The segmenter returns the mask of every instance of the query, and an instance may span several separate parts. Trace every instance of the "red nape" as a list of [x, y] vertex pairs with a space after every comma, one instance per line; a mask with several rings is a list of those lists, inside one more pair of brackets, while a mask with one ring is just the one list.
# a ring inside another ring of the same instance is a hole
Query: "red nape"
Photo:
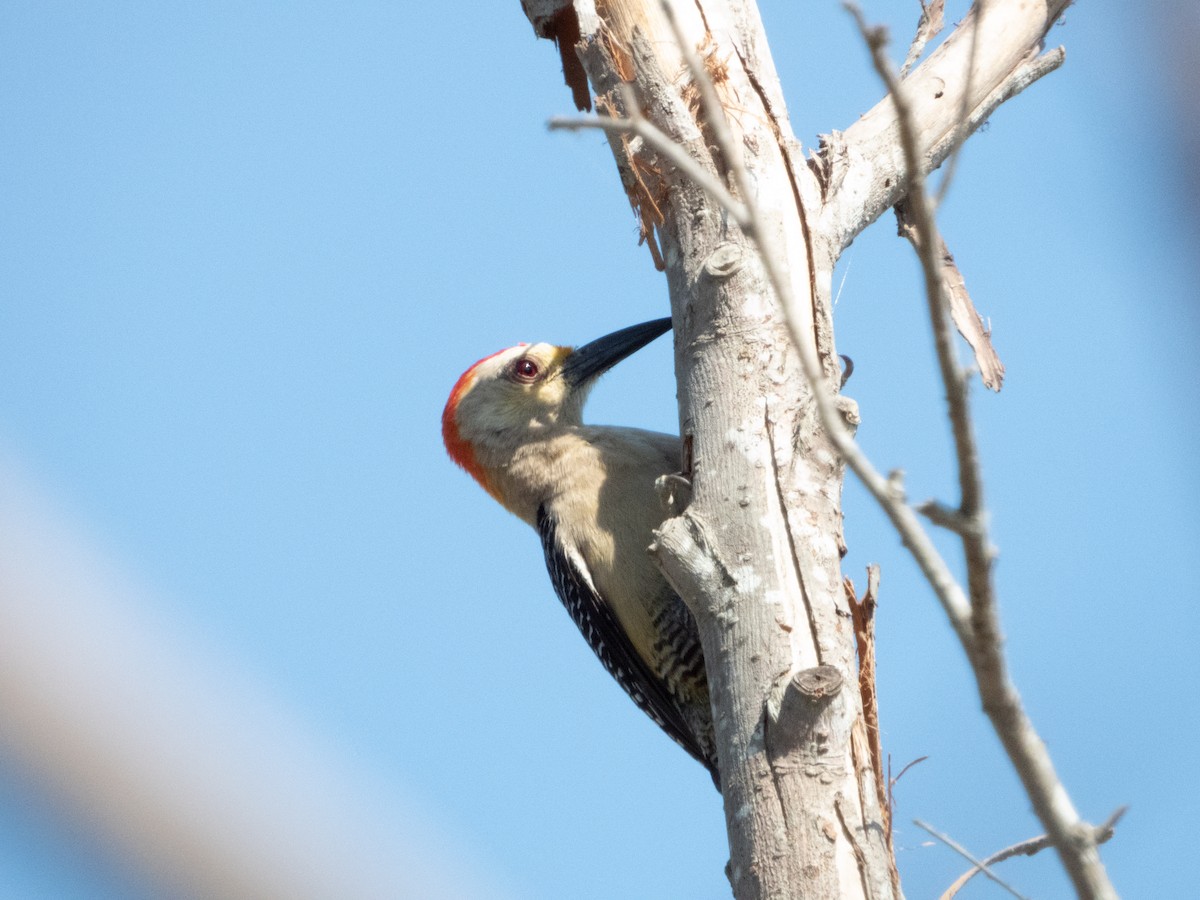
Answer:
[[507, 351], [500, 350], [476, 362], [459, 377], [451, 392], [442, 414], [442, 432], [444, 445], [450, 458], [467, 472], [486, 490], [494, 496], [498, 496], [487, 475], [486, 470], [479, 464], [473, 448], [469, 441], [462, 437], [457, 420], [458, 405], [474, 383], [476, 372], [481, 364]]

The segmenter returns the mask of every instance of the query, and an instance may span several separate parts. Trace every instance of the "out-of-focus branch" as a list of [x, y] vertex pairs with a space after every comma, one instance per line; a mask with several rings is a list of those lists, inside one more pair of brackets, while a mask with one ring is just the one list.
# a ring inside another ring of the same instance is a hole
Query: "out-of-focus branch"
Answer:
[[636, 135], [669, 160], [723, 206], [743, 230], [754, 225], [744, 205], [732, 197], [724, 185], [701, 166], [678, 144], [642, 115], [632, 94], [626, 93], [626, 112], [624, 117], [601, 116], [589, 117], [552, 117], [547, 124], [550, 130], [574, 131], [589, 129], [599, 129], [611, 133]]
[[885, 30], [868, 26], [860, 10], [847, 3], [871, 52], [873, 63], [893, 102], [907, 178], [906, 215], [911, 221], [922, 269], [931, 324], [952, 429], [959, 476], [960, 502], [956, 511], [937, 506], [940, 517], [960, 536], [966, 561], [971, 613], [971, 637], [963, 642], [984, 707], [1038, 815], [1049, 834], [1080, 897], [1113, 898], [1117, 897], [1098, 854], [1094, 828], [1082, 821], [1056, 772], [1047, 750], [1024, 711], [1019, 695], [1008, 674], [992, 576], [994, 550], [990, 541], [977, 448], [969, 407], [966, 375], [958, 365], [938, 250], [943, 246], [934, 221], [930, 200], [925, 192], [919, 129], [911, 106], [885, 54]]
[[400, 797], [379, 798], [377, 786], [341, 753], [293, 718], [248, 677], [172, 623], [61, 523], [12, 462], [0, 454], [0, 747], [6, 771], [21, 772], [32, 788], [149, 884], [147, 895], [189, 897], [493, 897], [499, 887], [474, 884], [461, 849], [434, 848], [424, 816], [418, 829], [399, 821]]
[[974, 9], [976, 13], [970, 25], [970, 42], [968, 55], [963, 75], [964, 85], [960, 101], [957, 127], [951, 134], [954, 145], [950, 152], [940, 184], [935, 207], [939, 205], [947, 194], [955, 176], [965, 138], [963, 132], [968, 126], [970, 110], [971, 82], [975, 69], [978, 54], [980, 25], [987, 0], [976, 0]]

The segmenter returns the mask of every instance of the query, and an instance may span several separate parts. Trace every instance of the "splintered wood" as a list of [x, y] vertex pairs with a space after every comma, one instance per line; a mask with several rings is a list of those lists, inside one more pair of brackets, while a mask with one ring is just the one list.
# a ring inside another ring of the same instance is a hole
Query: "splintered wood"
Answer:
[[890, 808], [887, 801], [879, 723], [876, 684], [876, 667], [874, 623], [880, 574], [879, 565], [868, 566], [868, 583], [862, 599], [858, 599], [853, 581], [849, 578], [844, 579], [845, 594], [851, 611], [855, 635], [858, 661], [858, 680], [864, 718], [867, 725], [872, 764], [880, 792], [880, 806], [890, 847], [892, 833]]
[[[977, 311], [966, 288], [963, 276], [945, 242], [939, 236], [937, 251], [940, 269], [940, 276], [949, 305], [952, 320], [956, 328], [972, 348], [982, 381], [987, 388], [999, 392], [1003, 384], [1005, 369], [991, 340], [991, 332]], [[920, 240], [917, 229], [913, 226], [907, 199], [895, 206], [899, 234], [907, 239], [920, 252]]]

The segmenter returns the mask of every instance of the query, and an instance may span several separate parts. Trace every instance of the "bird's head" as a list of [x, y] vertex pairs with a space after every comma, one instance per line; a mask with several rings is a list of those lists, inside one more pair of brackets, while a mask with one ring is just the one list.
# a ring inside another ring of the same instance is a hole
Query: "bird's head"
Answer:
[[544, 429], [581, 424], [583, 404], [597, 377], [671, 328], [671, 319], [664, 318], [625, 328], [574, 349], [544, 343], [522, 344], [498, 352], [475, 363], [457, 380], [444, 409], [442, 423], [444, 444], [451, 458], [499, 500], [495, 487], [488, 476], [488, 460], [505, 458]]

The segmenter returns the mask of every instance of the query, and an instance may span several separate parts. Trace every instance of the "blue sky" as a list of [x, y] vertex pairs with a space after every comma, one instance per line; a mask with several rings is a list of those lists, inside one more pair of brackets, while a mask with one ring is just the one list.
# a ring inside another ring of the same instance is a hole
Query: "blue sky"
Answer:
[[[521, 340], [575, 344], [668, 311], [664, 283], [651, 266], [601, 137], [547, 134], [544, 120], [571, 108], [551, 45], [536, 41], [515, 0], [465, 11], [426, 4], [7, 4], [0, 22], [0, 456], [28, 477], [86, 545], [97, 546], [152, 597], [152, 615], [211, 648], [332, 752], [373, 797], [405, 797], [395, 814], [474, 874], [484, 897], [711, 898], [726, 897], [724, 817], [705, 773], [642, 718], [601, 670], [552, 595], [536, 538], [445, 459], [437, 426], [455, 377], [475, 359]], [[1126, 8], [1103, 1], [1072, 8], [1051, 41], [1067, 45], [1067, 65], [1001, 109], [968, 146], [940, 222], [1009, 372], [1001, 395], [974, 394], [1000, 565], [997, 576], [1014, 675], [1081, 811], [1097, 822], [1122, 803], [1132, 808], [1105, 855], [1118, 888], [1130, 896], [1178, 896], [1194, 792], [1180, 772], [1195, 763], [1194, 668], [1197, 501], [1195, 230], [1173, 134], [1155, 20], [1125, 20]], [[927, 755], [897, 786], [899, 861], [909, 897], [934, 896], [964, 865], [908, 822], [919, 816], [983, 855], [1039, 832], [980, 712], [951, 632], [879, 512], [848, 482], [846, 573], [861, 582], [868, 562], [884, 566], [878, 634], [884, 744], [898, 767]], [[858, 238], [838, 269], [837, 346], [857, 363], [848, 391], [862, 406], [860, 440], [881, 468], [904, 467], [911, 497], [952, 497], [949, 448], [915, 262], [888, 217]], [[13, 761], [0, 758], [0, 897], [123, 898], [154, 893]], [[881, 95], [858, 38], [839, 5], [770, 2], [762, 6], [799, 139], [848, 125]], [[589, 405], [589, 420], [676, 430], [670, 347], [662, 340], [609, 374]], [[1030, 896], [1063, 896], [1066, 884], [1047, 857], [1005, 864], [1012, 883]], [[906, 36], [917, 4], [865, 10]], [[1000, 896], [982, 882], [964, 896]]]

